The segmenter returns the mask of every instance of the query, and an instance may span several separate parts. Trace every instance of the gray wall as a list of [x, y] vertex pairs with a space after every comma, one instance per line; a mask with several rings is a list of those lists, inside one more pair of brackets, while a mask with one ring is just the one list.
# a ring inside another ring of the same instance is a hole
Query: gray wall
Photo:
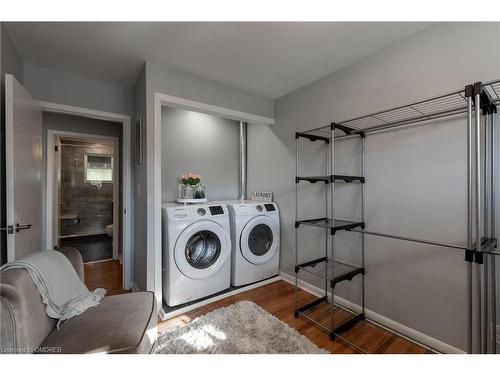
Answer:
[[[5, 198], [5, 162], [4, 158], [5, 152], [5, 100], [5, 73], [13, 74], [19, 82], [23, 83], [23, 62], [10, 37], [5, 28], [4, 23], [0, 23], [0, 83], [0, 160], [0, 227], [6, 227], [6, 222], [5, 209], [6, 205]], [[6, 235], [5, 231], [0, 231], [0, 265], [6, 262], [7, 257], [6, 242]]]
[[[171, 95], [239, 111], [272, 118], [274, 113], [273, 104], [272, 100], [232, 88], [203, 78], [191, 75], [174, 68], [161, 65], [154, 62], [147, 62], [146, 66], [148, 91], [151, 93], [157, 92]], [[151, 99], [148, 109], [153, 109], [153, 103]]]
[[203, 178], [202, 184], [207, 187], [207, 197], [211, 200], [225, 200], [238, 198], [238, 121], [229, 120], [206, 114], [185, 110], [164, 107], [162, 111], [162, 202], [173, 202], [177, 199], [178, 177], [186, 172], [201, 174]]
[[[276, 125], [269, 127], [249, 127], [249, 144], [248, 189], [272, 189], [281, 212], [282, 225], [281, 270], [293, 275], [294, 165], [294, 132], [407, 103], [462, 87], [468, 83], [500, 77], [500, 27], [499, 23], [465, 24], [449, 23], [437, 25], [382, 50], [357, 63], [325, 77], [277, 100], [275, 104]], [[463, 121], [446, 121], [437, 126], [429, 126], [370, 136], [367, 140], [367, 225], [369, 229], [448, 242], [463, 243], [465, 224], [465, 134]], [[368, 308], [387, 317], [459, 348], [465, 349], [465, 265], [462, 252], [367, 236], [366, 250], [367, 284], [366, 302]], [[312, 217], [323, 214], [322, 195], [318, 197], [321, 186], [304, 187], [300, 207], [304, 217]], [[338, 187], [339, 217], [355, 217], [360, 211], [354, 185]], [[323, 237], [310, 230], [302, 229], [301, 253], [308, 259], [322, 251]], [[336, 254], [345, 259], [354, 258], [360, 244], [353, 233], [336, 237]], [[357, 145], [352, 141], [339, 146], [339, 172], [354, 172], [359, 166], [359, 159], [349, 163], [345, 157], [354, 156]], [[316, 144], [310, 144], [304, 173], [318, 173], [325, 161]], [[344, 287], [337, 292], [355, 302], [360, 301], [352, 287]]]
[[147, 158], [145, 138], [146, 136], [146, 104], [147, 100], [146, 81], [146, 72], [144, 67], [138, 82], [134, 88], [134, 117], [132, 123], [132, 137], [135, 141], [136, 135], [136, 121], [141, 117], [143, 124], [143, 135], [144, 139], [143, 144], [143, 161], [140, 166], [135, 158], [136, 152], [136, 143], [134, 140], [132, 145], [134, 158], [133, 168], [134, 178], [134, 200], [132, 217], [133, 219], [134, 266], [133, 274], [136, 285], [139, 290], [147, 290], [147, 233], [146, 229], [147, 211]]
[[133, 96], [132, 89], [125, 87], [57, 71], [52, 70], [25, 63], [24, 68], [25, 79], [23, 84], [35, 99], [69, 105], [77, 106], [123, 114], [131, 114], [133, 109]]

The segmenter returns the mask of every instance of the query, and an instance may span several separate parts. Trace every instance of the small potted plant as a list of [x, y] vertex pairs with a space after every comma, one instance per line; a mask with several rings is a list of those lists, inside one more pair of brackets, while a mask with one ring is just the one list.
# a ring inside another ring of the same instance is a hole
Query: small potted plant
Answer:
[[179, 194], [180, 198], [185, 199], [205, 199], [206, 197], [205, 191], [205, 187], [201, 185], [202, 176], [195, 174], [191, 173], [187, 173], [179, 177], [180, 184], [179, 189]]

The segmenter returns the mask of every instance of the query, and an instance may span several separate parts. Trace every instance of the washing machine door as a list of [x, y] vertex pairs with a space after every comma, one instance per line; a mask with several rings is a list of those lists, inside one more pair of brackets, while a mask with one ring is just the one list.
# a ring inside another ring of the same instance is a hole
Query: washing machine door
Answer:
[[174, 256], [175, 262], [179, 270], [186, 276], [192, 279], [203, 279], [211, 276], [218, 272], [221, 267], [227, 262], [230, 256], [230, 240], [228, 235], [221, 225], [209, 220], [203, 220], [190, 225], [181, 233], [176, 242], [174, 252]]
[[278, 246], [278, 224], [273, 220], [267, 216], [258, 216], [253, 218], [246, 224], [241, 233], [240, 240], [240, 249], [244, 258], [248, 261], [254, 264], [262, 264], [268, 262], [273, 256], [277, 250]]

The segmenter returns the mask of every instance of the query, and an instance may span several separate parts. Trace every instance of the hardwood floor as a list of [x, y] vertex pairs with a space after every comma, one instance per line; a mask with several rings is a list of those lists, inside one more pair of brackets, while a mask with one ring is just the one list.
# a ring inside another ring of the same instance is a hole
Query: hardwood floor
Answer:
[[[332, 342], [327, 334], [318, 327], [302, 318], [295, 318], [293, 312], [295, 307], [294, 296], [294, 287], [285, 281], [279, 281], [231, 296], [164, 321], [159, 320], [158, 327], [159, 331], [187, 324], [192, 320], [211, 311], [240, 301], [247, 300], [254, 302], [270, 313], [294, 328], [307, 337], [318, 346], [336, 354], [349, 354], [360, 353], [356, 349], [338, 339]], [[366, 321], [361, 321], [350, 330], [342, 335], [367, 353], [408, 354], [420, 354], [429, 353], [426, 349], [395, 334]], [[122, 265], [117, 261], [110, 261], [91, 263], [85, 264], [85, 283], [90, 290], [100, 287], [107, 289], [107, 296], [130, 292], [122, 289]], [[300, 304], [305, 304], [317, 298], [302, 289], [299, 293]], [[335, 317], [342, 319], [341, 315], [348, 316], [344, 311], [338, 311]]]
[[[295, 307], [294, 298], [294, 287], [285, 281], [279, 281], [223, 299], [159, 323], [158, 327], [159, 331], [183, 325], [188, 323], [195, 318], [205, 314], [215, 309], [226, 306], [242, 300], [248, 300], [257, 304], [270, 313], [294, 328], [307, 337], [318, 346], [331, 352], [340, 354], [359, 353], [352, 346], [345, 344], [338, 339], [332, 342], [324, 331], [302, 318], [294, 318], [293, 312]], [[367, 353], [414, 354], [429, 353], [426, 349], [395, 334], [366, 321], [361, 321], [350, 330], [342, 335]], [[300, 304], [305, 304], [317, 298], [301, 289], [299, 293]], [[345, 313], [338, 311], [339, 315]]]
[[85, 263], [84, 266], [85, 283], [89, 290], [93, 290], [96, 288], [103, 288], [107, 290], [106, 296], [127, 293], [130, 291], [122, 289], [122, 266], [119, 261], [115, 260], [89, 263]]

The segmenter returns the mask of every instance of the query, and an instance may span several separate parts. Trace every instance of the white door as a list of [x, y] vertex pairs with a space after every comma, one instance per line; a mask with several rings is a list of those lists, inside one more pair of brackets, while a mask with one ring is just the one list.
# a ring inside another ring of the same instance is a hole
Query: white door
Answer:
[[11, 74], [6, 74], [5, 81], [6, 147], [6, 196], [8, 234], [7, 235], [7, 260], [11, 261], [22, 257], [34, 252], [42, 250], [42, 185], [41, 181], [42, 167], [42, 112], [30, 95], [18, 81]]

